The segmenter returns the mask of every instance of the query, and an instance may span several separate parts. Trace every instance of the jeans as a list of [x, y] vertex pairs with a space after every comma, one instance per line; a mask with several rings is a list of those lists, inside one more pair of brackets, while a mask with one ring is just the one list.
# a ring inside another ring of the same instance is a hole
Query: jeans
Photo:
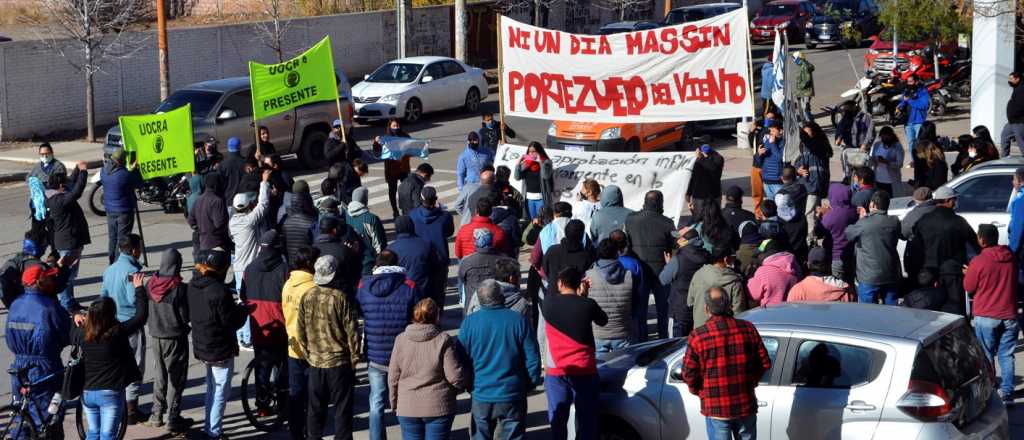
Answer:
[[388, 371], [385, 369], [379, 369], [373, 366], [367, 366], [367, 375], [369, 383], [369, 436], [370, 440], [386, 440], [386, 429], [383, 422], [384, 414], [389, 401], [388, 392]]
[[122, 240], [126, 240], [134, 225], [135, 216], [133, 212], [121, 213], [113, 213], [107, 212], [108, 236], [108, 260], [111, 265], [118, 257], [119, 253], [118, 246]]
[[538, 215], [540, 210], [544, 205], [543, 199], [538, 200], [527, 200], [527, 209], [530, 221]]
[[765, 199], [770, 200], [774, 202], [775, 194], [784, 186], [780, 183], [764, 183], [763, 185], [764, 187]]
[[1001, 131], [1000, 140], [1002, 156], [1009, 156], [1010, 154], [1011, 139], [1015, 139], [1017, 143], [1019, 151], [1024, 155], [1024, 123], [1007, 123]]
[[454, 415], [437, 417], [405, 417], [399, 416], [398, 419], [401, 429], [403, 440], [448, 440], [451, 436], [451, 429], [454, 419]]
[[913, 157], [913, 149], [916, 143], [921, 126], [921, 124], [909, 124], [909, 123], [905, 125], [905, 133], [908, 142], [907, 145], [908, 152], [910, 157]]
[[814, 118], [811, 109], [811, 104], [812, 96], [800, 96], [802, 97], [797, 97], [799, 108], [798, 107], [799, 114], [803, 121], [808, 122], [813, 122]]
[[757, 436], [756, 419], [757, 415], [753, 414], [748, 416], [736, 419], [723, 420], [706, 417], [706, 422], [707, 438], [710, 440], [756, 440]]
[[80, 260], [83, 248], [68, 250], [59, 250], [60, 257], [69, 257], [74, 259], [75, 263], [71, 266], [66, 288], [62, 292], [58, 293], [58, 298], [60, 303], [68, 312], [72, 312], [81, 308], [80, 304], [75, 300], [74, 293], [74, 286], [80, 267]]
[[156, 371], [154, 376], [152, 414], [156, 419], [160, 419], [166, 409], [169, 423], [180, 416], [180, 403], [187, 379], [188, 367], [189, 342], [186, 334], [178, 338], [153, 338], [153, 347]]
[[304, 360], [293, 358], [289, 356], [287, 361], [288, 379], [288, 395], [290, 404], [288, 406], [288, 427], [293, 440], [305, 439], [305, 429], [306, 423], [307, 405], [303, 404], [308, 400], [307, 384], [308, 386], [308, 363]]
[[[287, 363], [283, 362], [287, 357], [287, 348], [282, 346], [273, 348], [254, 346], [255, 358], [260, 360], [256, 367], [254, 376], [256, 388], [257, 406], [262, 407], [268, 403], [271, 399], [280, 393], [282, 394], [288, 390], [288, 382]], [[281, 362], [279, 371], [273, 371], [276, 362]]]
[[520, 400], [512, 402], [494, 403], [481, 402], [475, 399], [472, 400], [471, 409], [471, 417], [476, 426], [476, 431], [473, 436], [473, 440], [493, 440], [494, 432], [500, 423], [503, 440], [523, 440], [525, 436], [525, 419], [527, 412], [527, 404], [526, 399], [524, 395]]
[[610, 352], [616, 349], [627, 347], [629, 345], [629, 341], [626, 339], [595, 339], [596, 352], [601, 353], [606, 352]]
[[[647, 342], [649, 335], [648, 324], [647, 320], [648, 316], [650, 289], [643, 285], [643, 288], [635, 290], [632, 305], [632, 311], [634, 328], [636, 329], [636, 342]], [[542, 326], [539, 331], [543, 330]]]
[[1013, 393], [1014, 387], [1015, 364], [1014, 353], [1017, 339], [1018, 325], [1016, 319], [1007, 319], [1003, 320], [978, 316], [975, 316], [973, 322], [976, 335], [990, 359], [997, 358], [1000, 369], [1001, 383], [1000, 387], [1003, 396], [1009, 396]]
[[309, 375], [308, 387], [309, 391], [309, 401], [307, 421], [309, 439], [322, 438], [323, 428], [327, 420], [327, 410], [330, 405], [334, 405], [335, 440], [351, 440], [353, 432], [353, 402], [355, 382], [354, 370], [349, 365], [331, 368], [320, 368], [310, 367], [308, 371]]
[[204, 428], [207, 435], [211, 437], [218, 437], [222, 432], [222, 425], [226, 403], [230, 399], [231, 381], [234, 365], [234, 358], [229, 358], [228, 360], [216, 363], [207, 363], [205, 406], [206, 414]]
[[[251, 336], [250, 319], [247, 315], [245, 324], [236, 331], [236, 336], [239, 344], [245, 346], [252, 346]], [[243, 272], [234, 272], [234, 276], [236, 292], [236, 295], [240, 295], [242, 287]]]
[[[142, 377], [145, 377], [146, 355], [146, 351], [147, 343], [144, 328], [129, 336], [129, 344], [134, 353], [134, 358], [139, 369]], [[128, 402], [137, 401], [140, 394], [140, 391], [142, 380], [128, 384], [125, 390], [125, 397]]]
[[898, 295], [898, 284], [874, 285], [859, 283], [857, 286], [858, 302], [863, 303], [877, 303], [879, 299], [882, 299], [884, 304], [889, 305], [897, 305]]
[[598, 438], [597, 404], [600, 388], [598, 375], [561, 376], [546, 375], [544, 382], [548, 406], [548, 417], [550, 424], [551, 438], [555, 440], [566, 440], [568, 435], [567, 425], [569, 421], [570, 407], [574, 405], [576, 410], [577, 439], [584, 440], [593, 440]]
[[125, 401], [123, 394], [120, 390], [85, 390], [82, 399], [83, 414], [86, 420], [86, 440], [112, 440], [116, 439], [121, 422]]

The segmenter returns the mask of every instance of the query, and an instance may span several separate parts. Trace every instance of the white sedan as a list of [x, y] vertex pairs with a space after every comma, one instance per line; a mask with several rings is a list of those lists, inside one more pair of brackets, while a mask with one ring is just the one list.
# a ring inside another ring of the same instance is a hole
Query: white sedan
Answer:
[[395, 60], [380, 67], [352, 88], [356, 120], [401, 118], [410, 123], [418, 121], [424, 113], [461, 107], [472, 114], [478, 111], [481, 100], [487, 97], [488, 86], [482, 69], [470, 66], [449, 57], [422, 56]]

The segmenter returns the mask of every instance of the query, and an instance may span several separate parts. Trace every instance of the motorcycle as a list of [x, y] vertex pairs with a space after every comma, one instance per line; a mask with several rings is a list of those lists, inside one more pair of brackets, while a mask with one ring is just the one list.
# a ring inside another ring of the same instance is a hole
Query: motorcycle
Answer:
[[[143, 203], [154, 205], [160, 205], [165, 213], [183, 212], [185, 205], [185, 200], [189, 194], [188, 177], [187, 173], [165, 177], [161, 177], [145, 180], [136, 190], [137, 200]], [[106, 216], [103, 200], [103, 190], [101, 180], [101, 169], [89, 177], [89, 208], [96, 216]]]

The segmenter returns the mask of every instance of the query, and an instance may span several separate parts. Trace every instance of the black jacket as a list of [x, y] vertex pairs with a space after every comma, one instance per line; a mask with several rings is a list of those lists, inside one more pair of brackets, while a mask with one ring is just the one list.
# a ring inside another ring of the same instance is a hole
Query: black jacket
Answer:
[[351, 164], [353, 160], [361, 157], [361, 151], [358, 147], [351, 143], [347, 144], [342, 142], [340, 138], [336, 138], [333, 136], [329, 136], [324, 145], [324, 155], [328, 164], [332, 164], [340, 162], [345, 162]]
[[[976, 253], [980, 250], [974, 230], [964, 218], [958, 215], [951, 209], [943, 207], [937, 207], [919, 219], [913, 229], [915, 248], [924, 250], [922, 264], [915, 264], [915, 267], [928, 267], [938, 269], [945, 267], [957, 268], [954, 274], [962, 274], [961, 267], [969, 262], [967, 255], [967, 248], [971, 247]], [[945, 264], [950, 261], [956, 264]]]
[[337, 271], [334, 280], [328, 286], [342, 291], [351, 299], [355, 299], [355, 289], [362, 275], [362, 253], [345, 243], [356, 243], [356, 246], [361, 246], [361, 241], [351, 228], [345, 225], [345, 231], [338, 235], [348, 238], [345, 241], [341, 238], [321, 233], [316, 239], [313, 246], [320, 251], [320, 255], [331, 255], [336, 259]]
[[226, 203], [232, 203], [235, 194], [247, 191], [239, 191], [239, 186], [242, 180], [245, 175], [244, 168], [245, 159], [237, 152], [229, 152], [219, 166], [218, 169], [223, 178], [224, 188], [223, 193]]
[[422, 205], [423, 200], [421, 194], [422, 190], [425, 185], [423, 178], [413, 171], [402, 181], [398, 188], [398, 204], [401, 211], [402, 215], [410, 215], [413, 209]]
[[87, 222], [78, 200], [82, 195], [86, 184], [87, 175], [76, 168], [72, 172], [66, 185], [67, 191], [54, 193], [46, 198], [45, 205], [49, 212], [48, 216], [53, 220], [53, 243], [57, 250], [71, 250], [83, 247], [91, 243]]
[[585, 247], [580, 243], [568, 238], [563, 238], [560, 244], [552, 245], [544, 255], [543, 264], [544, 273], [548, 281], [548, 292], [557, 292], [557, 284], [558, 274], [563, 270], [570, 267], [574, 267], [583, 273], [590, 269], [596, 259], [591, 249]]
[[230, 237], [226, 203], [222, 196], [223, 192], [223, 179], [219, 173], [209, 173], [204, 176], [204, 190], [195, 203], [188, 219], [189, 225], [199, 232], [199, 250], [208, 250], [219, 247], [230, 252], [234, 248]]
[[[645, 279], [657, 280], [657, 276], [665, 265], [664, 252], [669, 252], [674, 249], [676, 240], [673, 236], [675, 226], [671, 219], [654, 210], [645, 209], [627, 216], [625, 223], [625, 230], [629, 238], [632, 250], [645, 265]], [[659, 284], [650, 284], [649, 287], [657, 287]]]
[[1007, 104], [1006, 113], [1008, 123], [1024, 123], [1024, 82], [1018, 86], [1014, 87], [1010, 98]]
[[689, 323], [689, 328], [692, 328], [693, 317], [692, 308], [687, 305], [688, 289], [695, 273], [706, 264], [711, 263], [711, 254], [698, 245], [688, 245], [679, 249], [676, 258], [677, 267], [675, 274], [670, 283], [671, 288], [669, 301], [672, 319], [685, 323]]
[[194, 358], [206, 362], [220, 362], [238, 355], [238, 345], [236, 331], [245, 323], [248, 312], [245, 307], [235, 303], [231, 293], [222, 280], [196, 274], [188, 286], [188, 304], [192, 326], [192, 335]]
[[718, 153], [713, 151], [709, 154], [697, 158], [694, 163], [690, 185], [688, 186], [687, 195], [700, 199], [717, 199], [721, 197], [721, 178], [724, 167], [724, 158]]
[[84, 390], [124, 390], [128, 384], [142, 379], [142, 374], [134, 359], [134, 352], [129, 345], [129, 337], [141, 329], [147, 320], [148, 310], [146, 306], [146, 292], [144, 288], [140, 287], [135, 289], [135, 315], [127, 321], [117, 324], [103, 340], [88, 342], [82, 340], [82, 364], [84, 368]]
[[317, 222], [318, 218], [311, 196], [307, 193], [294, 193], [292, 199], [292, 203], [288, 210], [286, 215], [281, 223], [280, 229], [282, 234], [285, 253], [287, 261], [291, 262], [299, 248], [313, 245], [313, 225]]
[[755, 215], [750, 211], [744, 209], [739, 205], [731, 203], [726, 203], [722, 209], [722, 214], [726, 222], [734, 233], [740, 234], [739, 227], [746, 221], [756, 221]]

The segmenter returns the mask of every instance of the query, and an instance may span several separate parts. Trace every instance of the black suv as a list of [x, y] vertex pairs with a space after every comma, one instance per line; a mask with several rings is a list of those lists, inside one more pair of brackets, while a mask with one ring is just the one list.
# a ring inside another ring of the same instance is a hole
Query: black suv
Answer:
[[817, 13], [805, 26], [804, 33], [806, 44], [810, 50], [821, 44], [832, 44], [841, 45], [845, 43], [851, 43], [855, 46], [860, 44], [860, 41], [845, 42], [842, 30], [843, 26], [851, 26], [859, 32], [862, 40], [870, 36], [878, 34], [882, 29], [878, 19], [879, 9], [874, 0], [816, 0]]

